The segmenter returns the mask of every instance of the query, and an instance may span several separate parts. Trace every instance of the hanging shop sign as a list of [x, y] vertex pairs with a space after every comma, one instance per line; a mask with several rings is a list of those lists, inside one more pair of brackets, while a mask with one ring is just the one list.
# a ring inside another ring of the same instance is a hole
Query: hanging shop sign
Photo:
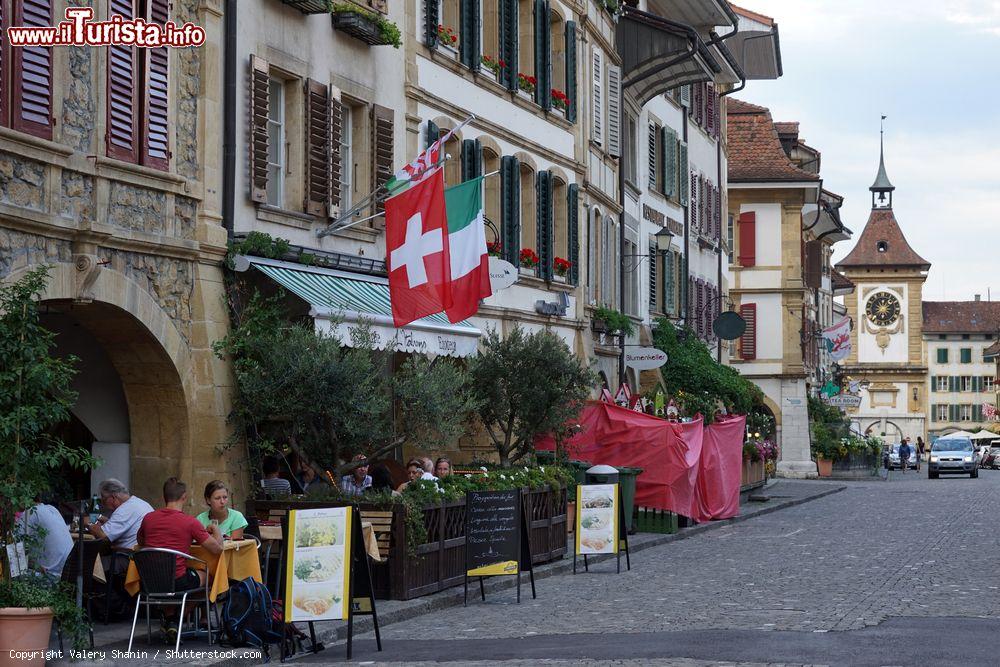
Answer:
[[668, 358], [666, 353], [654, 347], [642, 347], [636, 348], [626, 349], [625, 358], [626, 366], [634, 368], [637, 370], [650, 370], [658, 368], [664, 365]]
[[494, 293], [512, 286], [518, 280], [518, 272], [512, 263], [501, 258], [493, 256], [489, 256], [489, 271], [491, 287]]
[[823, 399], [826, 404], [834, 407], [847, 408], [854, 408], [859, 407], [862, 401], [861, 397], [848, 394], [841, 394]]

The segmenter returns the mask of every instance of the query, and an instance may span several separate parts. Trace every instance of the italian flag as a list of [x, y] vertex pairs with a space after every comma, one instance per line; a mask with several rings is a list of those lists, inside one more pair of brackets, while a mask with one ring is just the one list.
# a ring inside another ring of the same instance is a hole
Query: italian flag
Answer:
[[482, 176], [445, 189], [445, 199], [447, 215], [447, 241], [450, 257], [450, 277], [445, 298], [447, 318], [453, 323], [463, 321], [477, 312], [480, 300], [492, 294], [490, 282], [482, 197]]

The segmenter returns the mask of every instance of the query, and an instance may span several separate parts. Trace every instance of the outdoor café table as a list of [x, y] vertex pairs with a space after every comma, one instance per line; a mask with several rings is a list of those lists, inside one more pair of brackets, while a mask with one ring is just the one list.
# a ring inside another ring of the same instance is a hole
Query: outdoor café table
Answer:
[[[262, 580], [255, 539], [245, 539], [237, 541], [226, 541], [223, 545], [223, 552], [218, 555], [212, 554], [200, 545], [191, 545], [190, 550], [192, 556], [204, 560], [207, 564], [207, 568], [212, 578], [209, 596], [210, 602], [215, 602], [218, 595], [228, 591], [230, 578], [239, 582], [250, 576], [258, 582]], [[134, 597], [140, 590], [139, 576], [134, 563], [130, 563], [125, 582], [125, 590]], [[201, 565], [193, 562], [192, 567], [200, 569]]]
[[[106, 577], [101, 556], [95, 559], [92, 575], [94, 580], [102, 583], [106, 583]], [[92, 534], [85, 533], [83, 537], [84, 541], [92, 541], [96, 539]], [[79, 541], [79, 532], [72, 532], [71, 534], [74, 541]], [[73, 557], [72, 552], [70, 557]]]

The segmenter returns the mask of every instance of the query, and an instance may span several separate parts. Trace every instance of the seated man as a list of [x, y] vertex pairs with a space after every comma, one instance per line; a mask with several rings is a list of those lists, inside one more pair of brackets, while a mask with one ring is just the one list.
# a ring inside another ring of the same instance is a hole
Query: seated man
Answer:
[[152, 506], [136, 496], [132, 496], [122, 482], [116, 479], [109, 479], [100, 483], [98, 488], [104, 513], [96, 524], [91, 524], [86, 514], [81, 518], [87, 530], [98, 539], [107, 538], [115, 550], [130, 550], [135, 546], [137, 533], [145, 515], [154, 511]]
[[23, 513], [19, 527], [21, 534], [35, 542], [35, 549], [29, 551], [28, 555], [34, 567], [44, 574], [56, 580], [60, 579], [65, 562], [73, 547], [73, 541], [67, 525], [58, 510], [51, 505], [45, 504], [36, 498], [36, 503]]
[[[222, 539], [217, 525], [209, 524], [206, 529], [195, 517], [183, 513], [183, 508], [188, 499], [186, 484], [173, 476], [163, 484], [164, 507], [146, 515], [143, 519], [138, 535], [138, 543], [140, 547], [172, 549], [189, 555], [192, 542], [199, 544], [212, 554], [222, 553]], [[206, 571], [189, 568], [184, 558], [178, 556], [175, 560], [175, 591], [184, 591], [204, 587], [207, 576]], [[164, 609], [164, 632], [172, 643], [176, 638], [177, 626], [172, 621], [172, 609], [168, 607]]]
[[280, 477], [280, 463], [276, 456], [268, 456], [263, 459], [262, 466], [263, 477], [261, 484], [266, 494], [272, 497], [285, 497], [291, 494], [291, 486], [289, 481]]

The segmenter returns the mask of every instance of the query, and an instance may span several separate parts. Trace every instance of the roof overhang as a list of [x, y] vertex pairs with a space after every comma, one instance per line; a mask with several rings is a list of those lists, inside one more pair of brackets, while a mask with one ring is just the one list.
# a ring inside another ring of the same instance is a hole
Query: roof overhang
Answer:
[[783, 74], [777, 25], [775, 24], [768, 30], [740, 30], [734, 35], [727, 39], [727, 47], [732, 53], [736, 62], [749, 80], [770, 80], [779, 78]]
[[622, 59], [623, 79], [623, 91], [641, 106], [659, 95], [679, 86], [696, 83], [712, 81], [723, 70], [696, 30], [689, 26], [662, 18], [625, 5], [616, 29], [616, 48]]
[[467, 322], [450, 323], [443, 314], [431, 315], [397, 329], [393, 323], [387, 278], [364, 275], [256, 257], [239, 257], [235, 263], [238, 271], [254, 268], [309, 304], [317, 332], [335, 336], [341, 345], [354, 347], [360, 327], [371, 332], [370, 343], [377, 349], [434, 355], [467, 357], [476, 355], [481, 331]]
[[647, 5], [651, 13], [663, 16], [668, 16], [672, 19], [706, 31], [719, 26], [730, 26], [734, 28], [738, 25], [739, 18], [726, 0], [648, 0]]
[[721, 68], [721, 72], [715, 78], [716, 83], [732, 85], [741, 84], [745, 82], [746, 78], [745, 74], [733, 54], [723, 42], [722, 39], [728, 39], [728, 35], [721, 37], [713, 37], [710, 43], [710, 47], [713, 51], [715, 57]]
[[822, 186], [820, 180], [812, 181], [783, 181], [765, 180], [761, 180], [744, 180], [746, 181], [732, 180], [728, 181], [727, 187], [730, 189], [803, 189], [811, 192], [814, 202], [816, 195]]

